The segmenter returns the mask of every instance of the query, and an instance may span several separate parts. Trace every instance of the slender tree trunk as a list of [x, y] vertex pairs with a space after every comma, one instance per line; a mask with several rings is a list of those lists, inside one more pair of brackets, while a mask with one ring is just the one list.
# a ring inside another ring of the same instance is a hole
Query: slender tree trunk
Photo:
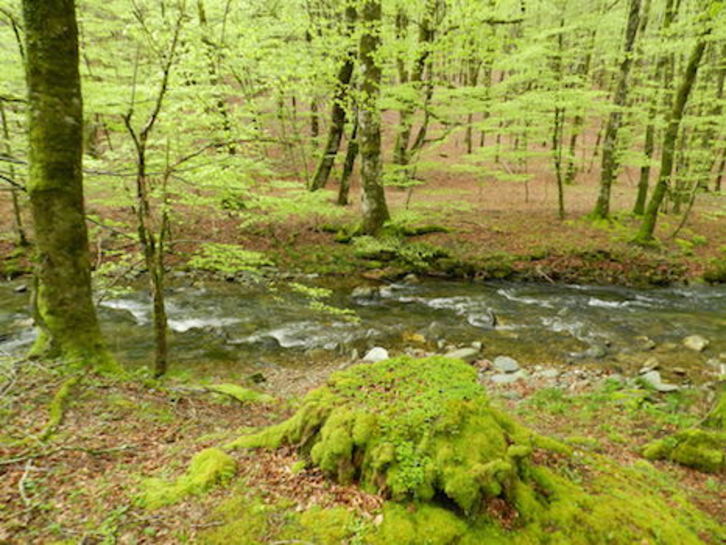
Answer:
[[717, 169], [715, 178], [714, 183], [714, 191], [720, 192], [722, 188], [722, 181], [726, 167], [726, 146], [721, 151], [721, 159], [719, 165]]
[[199, 23], [203, 32], [201, 41], [207, 58], [209, 82], [214, 90], [214, 99], [216, 108], [220, 116], [223, 131], [226, 136], [228, 153], [232, 155], [236, 154], [236, 146], [234, 140], [234, 133], [228, 105], [222, 93], [217, 90], [217, 86], [219, 82], [218, 66], [220, 62], [223, 49], [220, 45], [215, 43], [210, 32], [207, 20], [204, 0], [197, 0], [197, 8]]
[[23, 6], [27, 51], [27, 75], [29, 126], [29, 178], [27, 186], [34, 226], [37, 256], [34, 299], [36, 323], [39, 328], [39, 335], [31, 351], [32, 356], [59, 357], [68, 362], [93, 365], [99, 368], [112, 369], [115, 364], [103, 341], [92, 300], [91, 275], [82, 181], [82, 140], [83, 118], [79, 70], [78, 35], [74, 2], [70, 0], [23, 0]]
[[[346, 99], [349, 94], [349, 89], [354, 67], [355, 49], [350, 49], [338, 72], [336, 88], [333, 98], [333, 102], [331, 114], [331, 122], [325, 147], [310, 185], [311, 192], [322, 188], [326, 185], [342, 140], [346, 119], [346, 112], [345, 105]], [[346, 38], [350, 40], [357, 15], [355, 7], [350, 5], [345, 9]]]
[[[439, 0], [426, 0], [425, 13], [419, 27], [418, 45], [419, 51], [410, 74], [409, 80], [416, 90], [420, 92], [431, 56], [431, 49], [435, 35], [434, 20], [438, 6]], [[405, 166], [409, 164], [411, 152], [409, 148], [413, 122], [413, 118], [416, 108], [416, 104], [410, 103], [399, 112], [399, 128], [395, 144], [393, 161], [395, 165]], [[424, 116], [427, 117], [428, 98], [430, 98], [429, 86], [427, 84], [424, 99]]]
[[[10, 189], [13, 211], [13, 215], [14, 227], [17, 239], [16, 244], [21, 247], [25, 247], [29, 245], [27, 237], [24, 229], [18, 193], [18, 188], [12, 186]], [[4, 102], [0, 98], [0, 117], [2, 124], [3, 137], [5, 141], [5, 150], [8, 156], [12, 156], [12, 149], [10, 139], [10, 134], [5, 109]], [[9, 168], [10, 179], [16, 180], [16, 174], [14, 166], [11, 162]]]
[[359, 119], [360, 127], [361, 180], [362, 188], [362, 208], [363, 216], [361, 230], [364, 234], [376, 235], [390, 216], [386, 202], [382, 179], [381, 142], [381, 115], [378, 104], [380, 93], [382, 70], [377, 58], [381, 43], [382, 12], [380, 0], [364, 0], [362, 10], [362, 22], [363, 30], [360, 40], [359, 53], [362, 78], [361, 85], [361, 99]]
[[565, 219], [564, 190], [562, 166], [562, 136], [565, 114], [565, 109], [560, 107], [556, 107], [552, 134], [552, 148], [555, 168], [555, 172], [558, 192], [558, 213], [561, 220]]
[[348, 202], [350, 187], [350, 179], [353, 172], [355, 161], [359, 153], [358, 134], [358, 117], [356, 112], [349, 140], [345, 159], [341, 176], [337, 205], [346, 206]]
[[711, 33], [710, 27], [699, 39], [690, 56], [683, 79], [676, 95], [672, 110], [669, 116], [667, 128], [664, 136], [662, 150], [661, 167], [659, 178], [650, 201], [644, 214], [640, 229], [636, 237], [636, 241], [646, 243], [652, 240], [656, 224], [658, 212], [668, 189], [673, 171], [675, 150], [682, 118], [697, 75], [700, 63], [707, 45], [706, 37]]
[[621, 64], [617, 87], [614, 99], [614, 109], [610, 114], [604, 137], [600, 186], [599, 195], [592, 216], [597, 219], [603, 219], [608, 217], [610, 212], [610, 200], [611, 188], [619, 167], [618, 152], [618, 134], [622, 121], [623, 113], [622, 109], [626, 106], [628, 95], [628, 79], [633, 60], [633, 51], [638, 29], [641, 0], [630, 0], [623, 59]]
[[[658, 116], [660, 96], [657, 92], [652, 99], [649, 111], [649, 120], [646, 128], [644, 144], [645, 163], [641, 168], [636, 199], [633, 211], [635, 215], [644, 215], [650, 179], [651, 165], [655, 151], [656, 121]], [[672, 74], [668, 74], [668, 65], [672, 62], [672, 57], [664, 54], [657, 58], [655, 73], [656, 82], [662, 82], [664, 92], [662, 96], [663, 105], [666, 109], [671, 103], [669, 90], [671, 86]], [[680, 5], [680, 0], [666, 0], [665, 12], [661, 28], [662, 39], [667, 39], [666, 35], [670, 27], [676, 19]]]

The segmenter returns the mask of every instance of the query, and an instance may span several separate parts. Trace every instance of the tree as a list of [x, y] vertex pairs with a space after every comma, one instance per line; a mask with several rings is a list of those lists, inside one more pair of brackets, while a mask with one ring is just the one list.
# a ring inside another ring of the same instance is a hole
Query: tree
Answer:
[[39, 328], [39, 335], [31, 351], [34, 356], [59, 357], [68, 362], [93, 365], [99, 368], [110, 368], [114, 363], [103, 341], [92, 298], [87, 228], [85, 222], [82, 176], [82, 141], [83, 115], [79, 70], [78, 33], [73, 0], [23, 0], [23, 11], [27, 48], [27, 69], [30, 173], [27, 188], [30, 202], [35, 235], [37, 259], [34, 300], [36, 322]]
[[633, 60], [633, 51], [639, 24], [641, 0], [630, 0], [623, 59], [620, 68], [617, 87], [613, 103], [614, 109], [610, 114], [604, 138], [600, 187], [600, 191], [595, 208], [592, 214], [594, 218], [603, 219], [608, 217], [610, 209], [610, 194], [613, 181], [617, 174], [618, 166], [618, 134], [622, 121], [623, 109], [627, 102], [628, 92], [628, 81], [630, 70]]
[[[346, 44], [349, 50], [339, 68], [331, 113], [331, 120], [327, 140], [323, 152], [309, 188], [314, 191], [325, 187], [341, 143], [346, 121], [346, 100], [349, 94], [349, 88], [354, 68], [355, 48]], [[351, 39], [357, 15], [355, 4], [345, 6], [345, 25], [344, 30], [346, 39]]]
[[382, 10], [380, 0], [364, 0], [361, 13], [362, 31], [359, 47], [359, 54], [362, 78], [361, 85], [361, 100], [359, 118], [362, 196], [363, 219], [361, 229], [364, 234], [375, 235], [390, 217], [386, 201], [382, 182], [381, 139], [381, 114], [378, 104], [382, 75], [382, 71], [378, 57], [381, 41]]
[[644, 214], [640, 229], [635, 240], [640, 243], [646, 243], [652, 241], [659, 210], [670, 184], [673, 171], [676, 146], [681, 123], [687, 103], [695, 82], [699, 67], [707, 45], [706, 39], [713, 29], [709, 26], [699, 38], [691, 53], [683, 79], [678, 89], [668, 121], [667, 127], [663, 139], [660, 174], [651, 199]]

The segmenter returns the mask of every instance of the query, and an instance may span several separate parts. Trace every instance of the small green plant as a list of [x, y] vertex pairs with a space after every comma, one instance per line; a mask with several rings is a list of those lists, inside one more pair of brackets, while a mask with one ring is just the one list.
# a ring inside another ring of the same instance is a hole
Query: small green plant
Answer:
[[193, 268], [232, 275], [241, 272], [258, 272], [262, 267], [274, 265], [265, 255], [259, 252], [247, 250], [235, 245], [216, 243], [204, 243], [197, 254], [189, 260], [188, 265]]

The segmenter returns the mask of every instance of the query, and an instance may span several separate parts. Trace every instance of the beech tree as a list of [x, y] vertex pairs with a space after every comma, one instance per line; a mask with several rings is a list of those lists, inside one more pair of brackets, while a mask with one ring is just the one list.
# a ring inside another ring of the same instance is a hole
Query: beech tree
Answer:
[[29, 158], [30, 167], [27, 187], [32, 213], [37, 258], [34, 300], [35, 318], [40, 332], [31, 352], [35, 356], [59, 357], [68, 362], [86, 364], [107, 368], [114, 363], [104, 344], [92, 299], [87, 229], [85, 222], [82, 171], [81, 167], [83, 116], [79, 70], [78, 34], [74, 0], [23, 0], [23, 10], [27, 55]]
[[382, 12], [380, 0], [364, 0], [361, 11], [362, 32], [360, 37], [359, 54], [361, 70], [361, 100], [359, 118], [362, 193], [362, 232], [369, 235], [375, 235], [390, 217], [386, 201], [382, 180], [381, 139], [381, 114], [378, 103], [382, 78], [382, 69], [378, 58], [381, 41]]

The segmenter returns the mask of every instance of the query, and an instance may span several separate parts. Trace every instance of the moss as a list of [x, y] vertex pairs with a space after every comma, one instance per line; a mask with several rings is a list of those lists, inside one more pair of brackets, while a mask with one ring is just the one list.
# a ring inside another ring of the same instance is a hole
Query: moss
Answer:
[[233, 477], [236, 471], [236, 462], [231, 456], [216, 448], [209, 448], [200, 452], [193, 457], [188, 469], [185, 474], [170, 483], [159, 479], [149, 479], [144, 484], [145, 489], [140, 499], [140, 503], [148, 509], [156, 509], [163, 506], [177, 503], [190, 495], [203, 493], [215, 485], [223, 482]]
[[386, 543], [446, 545], [483, 543], [506, 544], [630, 545], [644, 540], [662, 545], [703, 544], [698, 534], [716, 536], [719, 528], [674, 491], [668, 490], [668, 501], [661, 497], [650, 473], [620, 467], [595, 454], [573, 453], [572, 448], [534, 433], [491, 407], [474, 369], [463, 362], [440, 357], [417, 360], [401, 357], [370, 365], [359, 365], [331, 376], [327, 384], [307, 395], [297, 413], [289, 420], [230, 444], [230, 448], [296, 445], [301, 456], [340, 482], [353, 483], [393, 500], [385, 509], [382, 525], [359, 538], [374, 545]]
[[339, 545], [346, 542], [353, 534], [355, 530], [355, 517], [352, 513], [345, 509], [340, 507], [329, 509], [323, 509], [316, 507], [302, 513], [300, 520], [302, 526], [313, 539], [316, 545]]
[[260, 404], [270, 403], [275, 400], [272, 396], [242, 387], [238, 385], [225, 383], [226, 384], [221, 384], [206, 386], [206, 390], [228, 396], [242, 403], [262, 403]]
[[643, 450], [643, 455], [650, 460], [666, 459], [706, 472], [718, 472], [726, 469], [726, 432], [698, 429], [689, 429], [677, 433], [669, 437], [649, 443]]
[[665, 438], [647, 444], [643, 450], [643, 455], [649, 460], [668, 460], [706, 472], [720, 472], [726, 470], [726, 396], [722, 391], [720, 397], [712, 410], [703, 422], [700, 428], [695, 428], [683, 430]]
[[67, 401], [72, 392], [73, 387], [78, 383], [79, 377], [72, 377], [64, 382], [54, 396], [49, 405], [49, 416], [48, 421], [38, 437], [42, 442], [50, 437], [61, 423], [64, 415], [64, 409]]

